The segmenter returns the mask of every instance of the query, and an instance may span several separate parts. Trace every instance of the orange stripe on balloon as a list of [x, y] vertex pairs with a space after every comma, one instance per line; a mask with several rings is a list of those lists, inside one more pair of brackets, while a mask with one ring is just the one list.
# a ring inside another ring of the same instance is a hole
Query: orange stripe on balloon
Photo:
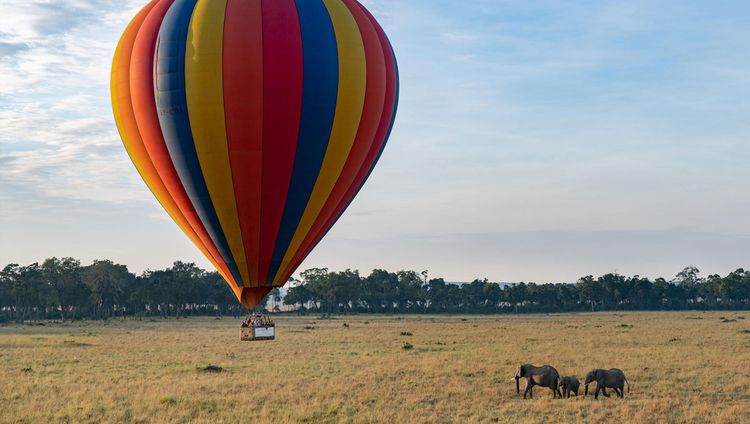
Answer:
[[227, 139], [234, 192], [249, 275], [249, 280], [245, 282], [245, 286], [253, 287], [258, 286], [260, 235], [263, 152], [263, 34], [261, 0], [228, 0], [224, 25], [223, 72], [224, 108]]
[[241, 294], [240, 290], [196, 213], [176, 173], [162, 135], [157, 113], [154, 95], [153, 67], [155, 47], [160, 25], [173, 0], [161, 0], [149, 13], [138, 32], [134, 43], [130, 71], [130, 83], [131, 95], [135, 117], [146, 151], [164, 185], [188, 223], [208, 251], [207, 257], [213, 260], [239, 300]]

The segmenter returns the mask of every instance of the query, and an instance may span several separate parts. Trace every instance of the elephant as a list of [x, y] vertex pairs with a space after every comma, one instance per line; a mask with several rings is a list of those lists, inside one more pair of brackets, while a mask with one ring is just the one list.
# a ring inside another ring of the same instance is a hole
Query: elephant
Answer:
[[558, 387], [562, 389], [562, 393], [563, 397], [568, 398], [570, 397], [571, 393], [574, 393], [577, 398], [579, 394], [580, 381], [574, 376], [565, 376], [560, 378], [559, 385]]
[[545, 365], [538, 367], [528, 364], [524, 364], [519, 367], [515, 376], [517, 392], [520, 394], [520, 386], [519, 382], [520, 378], [527, 378], [527, 383], [523, 398], [525, 399], [527, 394], [533, 399], [532, 387], [537, 385], [550, 388], [553, 392], [553, 398], [563, 397], [558, 388], [559, 378], [559, 373], [555, 368], [549, 365]]
[[597, 400], [600, 389], [605, 397], [610, 397], [606, 392], [606, 388], [613, 388], [620, 399], [624, 397], [624, 386], [626, 382], [628, 385], [628, 393], [630, 393], [630, 385], [621, 369], [613, 368], [608, 370], [600, 369], [591, 370], [586, 376], [585, 383], [585, 395], [588, 396], [588, 387], [590, 383], [595, 382], [597, 383], [594, 396]]

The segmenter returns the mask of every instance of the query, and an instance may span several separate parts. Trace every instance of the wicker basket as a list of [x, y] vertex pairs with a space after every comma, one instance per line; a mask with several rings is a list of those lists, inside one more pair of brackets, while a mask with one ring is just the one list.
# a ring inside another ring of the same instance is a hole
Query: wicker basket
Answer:
[[275, 339], [275, 326], [253, 326], [249, 327], [242, 327], [241, 330], [240, 337], [241, 341], [250, 341], [267, 340], [271, 340]]

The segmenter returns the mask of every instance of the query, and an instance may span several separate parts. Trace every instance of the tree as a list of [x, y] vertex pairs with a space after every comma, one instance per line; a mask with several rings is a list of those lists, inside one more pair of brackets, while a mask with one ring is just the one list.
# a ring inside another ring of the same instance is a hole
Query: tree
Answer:
[[41, 295], [44, 291], [42, 288], [42, 276], [37, 262], [27, 266], [20, 266], [16, 264], [8, 264], [0, 273], [0, 285], [9, 298], [0, 304], [6, 304], [12, 308], [14, 313], [14, 318], [16, 322], [21, 322], [31, 317], [32, 308], [43, 306], [43, 302]]
[[366, 283], [370, 295], [375, 294], [379, 295], [377, 302], [381, 306], [380, 311], [393, 312], [395, 306], [398, 301], [398, 285], [399, 287], [398, 275], [381, 269], [374, 269], [366, 279]]
[[75, 318], [76, 309], [85, 306], [91, 293], [88, 287], [82, 282], [80, 260], [67, 257], [61, 259], [55, 258], [51, 258], [44, 261], [41, 267], [41, 272], [44, 282], [50, 289], [56, 303], [59, 308], [61, 321], [65, 321], [66, 313], [69, 309], [73, 311], [73, 315]]
[[686, 267], [676, 275], [676, 280], [680, 283], [687, 286], [694, 286], [698, 284], [701, 280], [699, 277], [700, 272], [698, 268], [693, 265]]
[[330, 313], [334, 303], [335, 303], [335, 294], [327, 277], [328, 272], [328, 268], [314, 268], [303, 271], [300, 275], [305, 284], [309, 286], [310, 290], [313, 295], [311, 301], [316, 302], [321, 302], [321, 309], [325, 309]]
[[498, 283], [489, 282], [491, 283], [484, 282], [483, 290], [483, 294], [485, 299], [487, 303], [486, 305], [489, 310], [494, 311], [497, 307], [502, 295], [502, 289]]
[[107, 260], [95, 260], [92, 264], [82, 269], [82, 279], [91, 292], [91, 300], [93, 301], [95, 318], [106, 319], [113, 315], [115, 306], [124, 302], [126, 298], [126, 294], [134, 282], [135, 276], [129, 272], [126, 266], [115, 264], [111, 261]]
[[461, 290], [464, 298], [463, 307], [466, 312], [480, 310], [484, 308], [486, 301], [485, 292], [484, 288], [487, 283], [487, 279], [482, 280], [476, 279], [470, 283], [461, 285]]
[[400, 271], [396, 274], [397, 280], [397, 297], [396, 301], [399, 309], [404, 311], [411, 310], [420, 311], [426, 300], [424, 293], [422, 276], [414, 271]]
[[516, 284], [512, 284], [505, 289], [508, 291], [507, 299], [514, 309], [515, 312], [519, 312], [519, 308], [529, 299], [529, 294], [527, 289], [527, 285], [523, 282]]
[[722, 299], [726, 299], [728, 302], [735, 303], [746, 302], [750, 297], [750, 272], [740, 268], [720, 280], [719, 288]]
[[448, 299], [446, 286], [446, 282], [441, 278], [435, 278], [428, 281], [426, 289], [426, 298], [429, 305], [429, 310], [437, 312], [445, 312], [448, 308]]
[[581, 301], [590, 304], [592, 313], [595, 309], [595, 304], [603, 297], [604, 291], [599, 280], [596, 280], [591, 275], [580, 278], [576, 284], [576, 287]]
[[286, 295], [283, 300], [284, 304], [296, 307], [299, 306], [303, 312], [306, 308], [307, 304], [313, 301], [313, 294], [309, 288], [305, 285], [300, 285], [294, 286], [289, 288]]

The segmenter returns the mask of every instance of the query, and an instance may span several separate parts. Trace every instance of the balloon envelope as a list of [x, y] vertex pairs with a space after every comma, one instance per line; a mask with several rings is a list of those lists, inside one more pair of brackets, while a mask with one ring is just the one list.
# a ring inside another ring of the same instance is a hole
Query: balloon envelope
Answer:
[[274, 287], [281, 287], [342, 214], [369, 176], [387, 142], [395, 116], [398, 97], [398, 70], [388, 38], [371, 14], [355, 0], [152, 0], [133, 18], [122, 36], [114, 57], [111, 79], [113, 111], [123, 143], [141, 177], [170, 216], [222, 275], [242, 304], [249, 308], [254, 306]]

